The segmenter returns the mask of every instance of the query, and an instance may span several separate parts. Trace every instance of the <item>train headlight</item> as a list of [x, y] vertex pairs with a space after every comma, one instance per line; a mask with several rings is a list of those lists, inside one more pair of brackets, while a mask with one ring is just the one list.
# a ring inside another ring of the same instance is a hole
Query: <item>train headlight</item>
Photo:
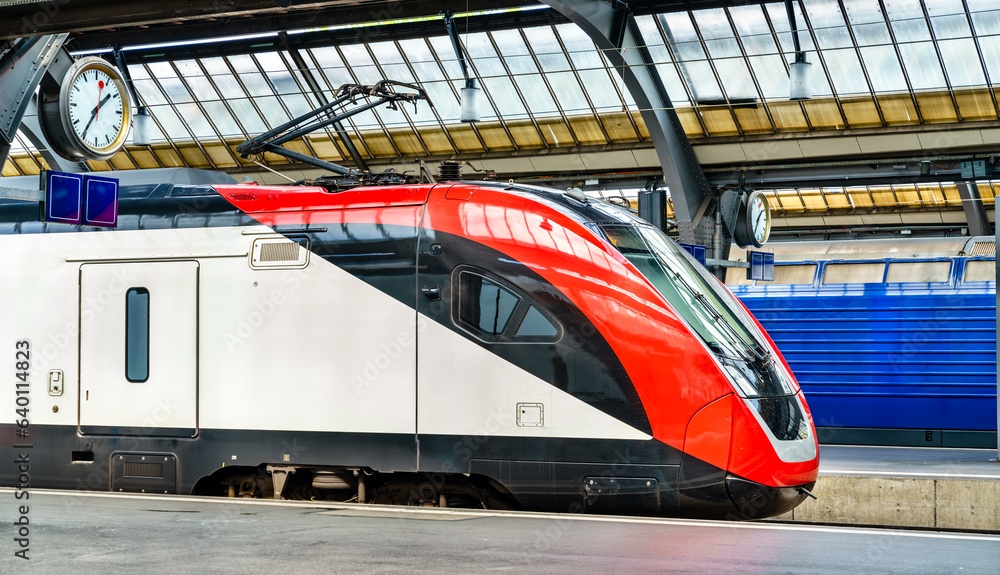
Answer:
[[740, 396], [744, 398], [749, 397], [754, 397], [760, 395], [755, 384], [756, 378], [755, 374], [748, 364], [739, 362], [726, 362], [722, 364], [731, 381], [735, 386]]

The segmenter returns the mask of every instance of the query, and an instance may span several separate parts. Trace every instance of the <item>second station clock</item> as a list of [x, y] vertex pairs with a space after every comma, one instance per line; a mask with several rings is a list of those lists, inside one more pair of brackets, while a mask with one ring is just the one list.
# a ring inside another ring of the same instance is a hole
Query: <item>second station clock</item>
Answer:
[[58, 91], [41, 95], [39, 106], [39, 118], [42, 129], [54, 151], [64, 158], [75, 161], [90, 160], [107, 161], [124, 146], [131, 123], [131, 107], [126, 86], [118, 70], [101, 57], [84, 57], [74, 62], [63, 77]]
[[739, 210], [734, 238], [739, 245], [743, 247], [751, 245], [755, 247], [761, 247], [769, 237], [771, 225], [771, 216], [769, 203], [766, 196], [758, 191], [753, 191], [747, 198], [745, 203]]

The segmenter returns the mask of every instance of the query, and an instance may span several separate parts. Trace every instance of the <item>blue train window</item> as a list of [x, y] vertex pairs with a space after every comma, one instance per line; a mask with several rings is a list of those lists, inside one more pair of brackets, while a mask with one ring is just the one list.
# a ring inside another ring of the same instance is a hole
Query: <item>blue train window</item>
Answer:
[[519, 326], [515, 334], [515, 338], [530, 337], [552, 338], [558, 334], [558, 329], [534, 306], [530, 306]]
[[889, 262], [886, 283], [913, 283], [948, 282], [951, 270], [951, 260], [941, 260], [937, 261], [899, 261]]
[[141, 383], [147, 381], [149, 373], [149, 291], [145, 288], [130, 288], [126, 294], [126, 334], [125, 341], [126, 377], [128, 381]]
[[996, 281], [996, 264], [995, 260], [971, 260], [966, 262], [964, 282], [989, 281]]
[[460, 318], [462, 322], [477, 329], [485, 335], [496, 336], [503, 333], [519, 301], [519, 297], [496, 283], [482, 276], [468, 272], [461, 272], [461, 287]]
[[540, 304], [522, 291], [487, 272], [478, 270], [472, 271], [463, 265], [459, 270], [453, 288], [457, 296], [452, 299], [453, 316], [457, 324], [481, 340], [496, 343], [516, 342], [521, 343], [550, 343], [561, 339], [561, 330], [559, 324]]
[[869, 263], [864, 261], [857, 263], [831, 263], [826, 266], [822, 285], [830, 284], [883, 283], [885, 268], [885, 262]]

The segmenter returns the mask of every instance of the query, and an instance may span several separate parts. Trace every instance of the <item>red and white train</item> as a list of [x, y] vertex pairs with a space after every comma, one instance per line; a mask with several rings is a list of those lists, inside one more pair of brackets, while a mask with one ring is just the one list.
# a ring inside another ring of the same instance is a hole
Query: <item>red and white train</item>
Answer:
[[[818, 444], [807, 405], [785, 361], [758, 323], [728, 291], [664, 234], [617, 206], [550, 189], [498, 183], [449, 182], [432, 185], [386, 185], [330, 193], [322, 187], [238, 185], [123, 187], [117, 231], [37, 223], [37, 203], [0, 202], [0, 248], [6, 270], [0, 293], [8, 308], [0, 325], [4, 407], [0, 412], [0, 458], [7, 461], [29, 452], [31, 487], [204, 494], [705, 517], [753, 518], [781, 514], [801, 502], [818, 477]], [[18, 485], [19, 472], [0, 465], [0, 485]], [[14, 412], [24, 402], [26, 418]]]

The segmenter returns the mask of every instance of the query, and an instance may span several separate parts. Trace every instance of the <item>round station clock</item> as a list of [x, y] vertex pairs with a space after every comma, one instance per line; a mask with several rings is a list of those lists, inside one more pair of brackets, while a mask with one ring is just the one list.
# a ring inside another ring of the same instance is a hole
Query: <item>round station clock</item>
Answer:
[[131, 122], [131, 107], [126, 86], [118, 70], [100, 57], [85, 57], [76, 61], [68, 70], [60, 83], [59, 91], [41, 95], [39, 106], [39, 118], [42, 129], [54, 151], [64, 158], [74, 161], [90, 160], [107, 161], [122, 148], [126, 141]]
[[753, 191], [749, 196], [746, 202], [740, 209], [736, 224], [734, 238], [741, 247], [749, 246], [760, 247], [767, 241], [771, 227], [771, 216], [769, 203], [765, 195], [758, 191]]

